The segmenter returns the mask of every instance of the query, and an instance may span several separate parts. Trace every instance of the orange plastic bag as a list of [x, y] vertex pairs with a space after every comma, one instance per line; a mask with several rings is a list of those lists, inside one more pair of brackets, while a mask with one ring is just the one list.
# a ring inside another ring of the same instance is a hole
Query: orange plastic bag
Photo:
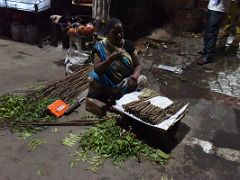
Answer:
[[69, 104], [68, 106], [64, 101], [60, 100], [56, 100], [55, 102], [51, 104], [47, 107], [50, 113], [56, 116], [57, 117], [59, 117], [63, 115], [65, 111], [69, 108]]

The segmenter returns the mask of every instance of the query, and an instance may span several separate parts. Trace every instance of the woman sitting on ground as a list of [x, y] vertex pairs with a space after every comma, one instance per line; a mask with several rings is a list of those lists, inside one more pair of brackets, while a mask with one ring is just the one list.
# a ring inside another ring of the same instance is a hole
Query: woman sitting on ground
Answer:
[[104, 102], [107, 102], [109, 99], [114, 100], [118, 99], [125, 94], [131, 92], [139, 90], [146, 86], [147, 82], [146, 76], [140, 74], [142, 69], [136, 50], [133, 45], [130, 41], [124, 39], [123, 33], [123, 27], [121, 21], [118, 19], [114, 18], [110, 19], [106, 27], [106, 38], [96, 43], [93, 50], [94, 64], [94, 71], [91, 72], [89, 78], [89, 90], [88, 97], [94, 98]]

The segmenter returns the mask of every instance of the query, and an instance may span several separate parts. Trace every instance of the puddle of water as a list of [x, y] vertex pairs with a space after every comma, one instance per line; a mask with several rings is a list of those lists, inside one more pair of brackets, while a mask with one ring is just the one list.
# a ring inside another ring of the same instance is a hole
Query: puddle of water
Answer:
[[[240, 86], [240, 72], [239, 68], [240, 60], [233, 57], [229, 54], [227, 54], [220, 52], [217, 54], [215, 62], [204, 66], [198, 66], [195, 62], [198, 57], [195, 53], [201, 49], [202, 41], [200, 38], [189, 41], [189, 38], [180, 38], [182, 37], [174, 39], [175, 44], [171, 46], [170, 44], [165, 50], [157, 48], [153, 49], [149, 48], [152, 56], [146, 56], [141, 58], [144, 60], [151, 61], [153, 65], [151, 71], [148, 75], [148, 79], [154, 83], [150, 83], [150, 87], [156, 89], [157, 86], [164, 95], [170, 98], [177, 99], [201, 99], [212, 100], [210, 101], [225, 103], [233, 105], [239, 105], [236, 97], [240, 97]], [[171, 72], [165, 72], [162, 70], [156, 70], [155, 65], [157, 66], [161, 64], [164, 65], [181, 67], [184, 71], [183, 74], [179, 75], [174, 74]], [[215, 84], [220, 80], [221, 84]], [[220, 72], [226, 73], [221, 75]]]

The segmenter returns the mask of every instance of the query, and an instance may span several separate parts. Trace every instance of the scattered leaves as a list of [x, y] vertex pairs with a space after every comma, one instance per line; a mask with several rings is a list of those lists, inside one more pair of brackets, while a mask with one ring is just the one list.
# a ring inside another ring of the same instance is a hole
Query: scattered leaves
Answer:
[[61, 141], [63, 145], [72, 147], [73, 146], [80, 140], [80, 136], [72, 133], [67, 134], [70, 136], [66, 137]]
[[[38, 101], [34, 101], [34, 97], [29, 96], [17, 95], [13, 95], [9, 94], [11, 95], [5, 95], [0, 97], [0, 123], [7, 122], [11, 128], [12, 132], [20, 134], [20, 138], [25, 139], [31, 134], [36, 132], [44, 128], [44, 127], [39, 128], [35, 127], [27, 127], [19, 126], [18, 123], [25, 122], [30, 122], [38, 120], [39, 121], [48, 121], [53, 120], [56, 118], [55, 117], [45, 112], [46, 107], [54, 101], [56, 100], [54, 99], [43, 99]], [[14, 124], [11, 124], [12, 121], [14, 121]]]
[[30, 137], [31, 137], [31, 132], [27, 131], [29, 130], [25, 130], [18, 134], [19, 136], [17, 137], [21, 140], [24, 140]]
[[44, 111], [48, 105], [52, 103], [55, 99], [43, 99], [34, 103], [29, 103], [34, 101], [31, 97], [16, 95], [5, 95], [0, 97], [0, 119], [12, 120], [16, 121], [20, 121], [25, 120], [23, 121], [42, 120], [52, 120], [55, 118], [54, 117], [44, 112]]
[[161, 177], [161, 180], [173, 180], [173, 177], [169, 178], [167, 177], [169, 176], [165, 176]]
[[80, 119], [84, 119], [93, 120], [99, 120], [99, 116], [96, 115], [92, 113], [88, 112], [87, 113], [81, 114]]
[[41, 176], [41, 170], [39, 168], [37, 171], [37, 175]]
[[[169, 157], [169, 155], [165, 153], [158, 149], [154, 149], [136, 138], [134, 134], [128, 131], [121, 129], [116, 123], [116, 119], [112, 118], [103, 123], [89, 129], [82, 134], [79, 141], [80, 145], [80, 150], [72, 154], [73, 159], [71, 162], [72, 167], [76, 166], [80, 162], [87, 162], [92, 165], [91, 170], [95, 172], [103, 164], [104, 160], [108, 158], [112, 159], [112, 163], [116, 165], [120, 165], [125, 160], [133, 158], [138, 159], [143, 156], [150, 160], [155, 161], [162, 165], [166, 164]], [[96, 156], [90, 157], [90, 152], [94, 152]]]
[[53, 130], [52, 128], [50, 132], [53, 133], [57, 133], [58, 132], [58, 128], [54, 128]]
[[38, 147], [41, 145], [45, 144], [48, 142], [44, 139], [33, 139], [33, 140], [29, 142], [28, 146], [31, 151], [33, 151]]

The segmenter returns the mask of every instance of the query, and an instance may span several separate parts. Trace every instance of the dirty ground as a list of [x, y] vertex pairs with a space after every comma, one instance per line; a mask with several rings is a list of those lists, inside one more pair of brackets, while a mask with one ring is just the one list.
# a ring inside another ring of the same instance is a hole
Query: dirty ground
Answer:
[[[190, 103], [189, 111], [180, 123], [172, 149], [169, 163], [164, 168], [155, 163], [144, 160], [139, 163], [133, 160], [125, 161], [121, 167], [114, 167], [109, 160], [104, 165], [97, 173], [85, 170], [86, 165], [82, 164], [72, 169], [69, 164], [70, 156], [74, 149], [63, 146], [60, 142], [69, 132], [80, 133], [85, 127], [58, 127], [58, 131], [53, 134], [52, 127], [36, 134], [26, 140], [21, 140], [7, 129], [0, 129], [0, 169], [1, 179], [5, 180], [23, 179], [21, 180], [34, 179], [97, 179], [101, 180], [112, 179], [215, 179], [240, 179], [240, 114], [239, 91], [240, 87], [239, 70], [240, 61], [231, 54], [226, 55], [221, 53], [215, 63], [202, 67], [196, 66], [194, 60], [198, 57], [197, 52], [201, 49], [202, 40], [200, 36], [192, 37], [172, 37], [166, 42], [158, 42], [153, 49], [150, 44], [148, 49], [143, 50], [140, 57], [145, 67], [144, 71], [149, 80], [149, 87], [160, 92], [173, 100], [182, 100]], [[22, 91], [47, 81], [64, 77], [63, 61], [66, 51], [58, 48], [46, 47], [39, 49], [38, 47], [6, 40], [0, 40], [0, 52], [1, 56], [0, 67], [0, 94]], [[34, 151], [29, 151], [28, 144], [30, 140], [36, 138], [47, 139], [47, 143]], [[159, 64], [180, 67], [184, 72], [178, 74], [156, 68]], [[68, 117], [63, 117], [58, 121], [65, 121], [79, 118], [80, 114], [84, 112], [84, 103], [79, 109]], [[157, 143], [161, 144], [161, 140], [156, 137], [150, 137]]]

